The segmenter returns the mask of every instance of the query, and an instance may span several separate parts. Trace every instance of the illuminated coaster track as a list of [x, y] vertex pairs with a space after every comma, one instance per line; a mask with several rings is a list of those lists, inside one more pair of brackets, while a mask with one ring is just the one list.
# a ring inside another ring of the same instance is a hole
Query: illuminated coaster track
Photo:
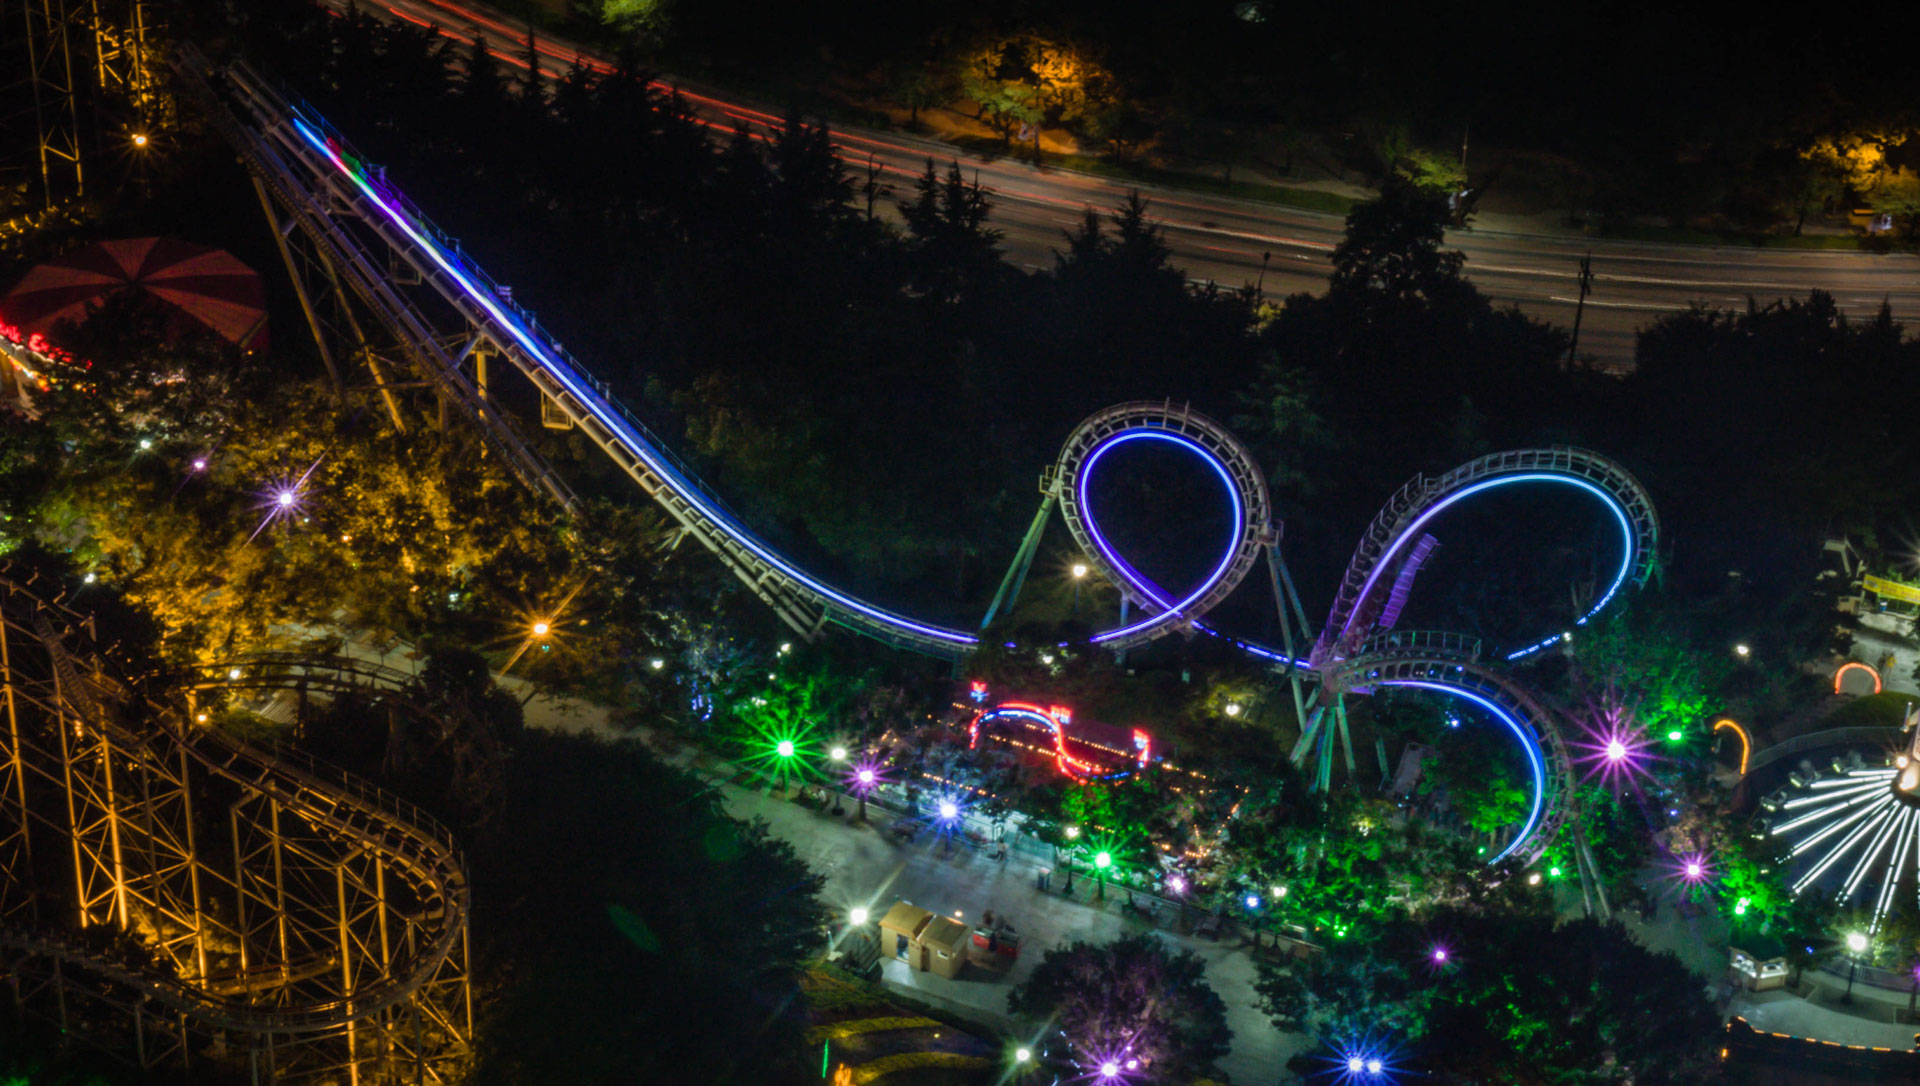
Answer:
[[[1574, 622], [1582, 626], [1606, 607], [1628, 583], [1641, 584], [1651, 575], [1657, 557], [1658, 521], [1651, 500], [1638, 480], [1612, 460], [1591, 451], [1568, 447], [1514, 450], [1486, 455], [1436, 477], [1417, 475], [1392, 497], [1365, 531], [1340, 585], [1333, 608], [1310, 655], [1316, 669], [1324, 669], [1355, 653], [1360, 643], [1381, 629], [1396, 587], [1429, 523], [1459, 501], [1499, 488], [1519, 484], [1569, 485], [1602, 501], [1620, 531], [1621, 561], [1605, 588]], [[1511, 661], [1546, 649], [1566, 636], [1559, 631], [1506, 654]]]
[[[1396, 631], [1370, 639], [1358, 655], [1325, 680], [1330, 688], [1365, 695], [1383, 687], [1425, 690], [1472, 704], [1492, 716], [1514, 737], [1527, 762], [1529, 805], [1526, 818], [1490, 863], [1513, 856], [1530, 865], [1550, 845], [1571, 814], [1571, 799], [1576, 783], [1572, 760], [1557, 722], [1564, 717], [1524, 682], [1479, 662], [1479, 641], [1456, 634]], [[1301, 748], [1312, 743], [1312, 734], [1302, 734]]]
[[[521, 308], [313, 110], [291, 99], [241, 62], [216, 71], [195, 50], [183, 46], [177, 64], [183, 83], [254, 174], [270, 219], [276, 207], [287, 217], [281, 236], [308, 238], [328, 272], [401, 341], [419, 371], [476, 424], [508, 465], [533, 487], [572, 508], [577, 500], [563, 479], [521, 438], [511, 418], [488, 403], [475, 359], [482, 348], [507, 361], [541, 393], [543, 409], [579, 430], [791, 627], [809, 639], [830, 623], [934, 656], [964, 658], [980, 641], [975, 632], [918, 621], [828, 586], [777, 552], [714, 495], [580, 363], [567, 353]], [[1280, 664], [1292, 680], [1302, 720], [1309, 718], [1297, 681], [1310, 672], [1322, 682], [1316, 720], [1331, 703], [1344, 741], [1341, 687], [1369, 637], [1392, 626], [1432, 541], [1423, 528], [1454, 503], [1498, 487], [1527, 483], [1573, 486], [1600, 499], [1621, 529], [1620, 569], [1575, 624], [1584, 623], [1653, 569], [1658, 524], [1644, 489], [1624, 469], [1598, 454], [1566, 447], [1493, 453], [1437, 477], [1418, 476], [1398, 492], [1364, 533], [1327, 622], [1315, 638], [1278, 551], [1278, 535], [1263, 473], [1251, 453], [1223, 427], [1194, 411], [1168, 403], [1127, 403], [1099, 412], [1077, 427], [1042, 480], [1043, 502], [981, 625], [985, 627], [1015, 602], [1056, 502], [1078, 545], [1124, 597], [1121, 624], [1093, 635], [1095, 644], [1118, 652], [1176, 631], [1214, 633], [1200, 621], [1265, 555], [1286, 641], [1279, 651], [1232, 638], [1232, 643]], [[1089, 483], [1112, 450], [1148, 442], [1193, 454], [1219, 479], [1232, 511], [1231, 533], [1201, 584], [1180, 594], [1152, 582], [1114, 549], [1088, 505]], [[1550, 814], [1553, 793], [1541, 770], [1534, 791]], [[395, 269], [404, 268], [425, 291], [398, 290]], [[1552, 645], [1559, 634], [1508, 654], [1514, 660]], [[1327, 775], [1331, 726], [1322, 732], [1322, 785]], [[448, 312], [466, 329], [459, 336], [444, 333]], [[1548, 761], [1536, 746], [1529, 758], [1539, 767]]]
[[[0, 973], [12, 978], [19, 1007], [144, 1068], [204, 1060], [209, 1049], [245, 1066], [261, 1081], [456, 1081], [471, 1059], [472, 1014], [467, 975], [468, 881], [452, 836], [426, 813], [352, 776], [291, 751], [265, 752], [195, 723], [193, 701], [151, 701], [117, 678], [88, 631], [91, 620], [0, 570], [0, 678], [4, 678], [5, 728], [0, 733]], [[91, 928], [122, 934], [119, 951], [88, 933]]]
[[[1198, 618], [1232, 593], [1274, 540], [1267, 482], [1252, 453], [1224, 427], [1187, 407], [1165, 403], [1137, 402], [1108, 407], [1082, 422], [1068, 438], [1048, 479], [1052, 484], [1039, 516], [1044, 520], [1048, 503], [1058, 500], [1064, 520], [1079, 547], [1145, 617], [1093, 635], [1092, 642], [1115, 651], [1145, 643]], [[1231, 529], [1219, 557], [1199, 584], [1183, 595], [1161, 588], [1125, 560], [1100, 529], [1088, 499], [1097, 467], [1109, 453], [1128, 445], [1155, 445], [1183, 450], [1199, 459], [1220, 482], [1231, 509]]]

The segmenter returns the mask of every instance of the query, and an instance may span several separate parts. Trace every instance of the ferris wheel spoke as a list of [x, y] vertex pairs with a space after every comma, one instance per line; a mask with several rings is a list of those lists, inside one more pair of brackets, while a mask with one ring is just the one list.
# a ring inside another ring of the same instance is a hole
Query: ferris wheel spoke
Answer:
[[1868, 871], [1911, 814], [1911, 808], [1902, 808], [1886, 818], [1874, 821], [1879, 829], [1872, 842], [1855, 865], [1844, 884], [1840, 897], [1842, 901], [1851, 899]]
[[1844, 790], [1837, 789], [1819, 794], [1806, 796], [1791, 800], [1782, 805], [1783, 810], [1795, 810], [1818, 804], [1831, 804], [1848, 797], [1870, 794], [1887, 787], [1889, 777], [1871, 780], [1852, 780], [1841, 782], [1850, 785]]
[[1853, 815], [1827, 827], [1812, 837], [1798, 843], [1794, 850], [1796, 855], [1841, 827], [1864, 815], [1865, 810], [1870, 810], [1884, 802], [1890, 802], [1890, 798], [1884, 789], [1877, 789], [1801, 816], [1773, 829], [1773, 835], [1778, 836], [1803, 826], [1842, 814], [1848, 810], [1866, 807]]
[[[1796, 894], [1821, 876], [1830, 867], [1849, 853], [1865, 836], [1879, 825], [1871, 816], [1890, 806], [1894, 801], [1889, 793], [1881, 797], [1876, 803], [1857, 814], [1848, 818], [1843, 824], [1860, 822], [1844, 840], [1830, 851], [1805, 875], [1793, 886]], [[1795, 855], [1811, 844], [1831, 834], [1837, 826], [1827, 829], [1795, 849]]]
[[1915, 843], [1916, 816], [1914, 810], [1910, 808], [1902, 813], [1894, 842], [1894, 852], [1886, 868], [1876, 900], [1872, 917], [1872, 928], [1876, 931], [1891, 906], [1895, 892], [1901, 880], [1899, 876], [1906, 868]]

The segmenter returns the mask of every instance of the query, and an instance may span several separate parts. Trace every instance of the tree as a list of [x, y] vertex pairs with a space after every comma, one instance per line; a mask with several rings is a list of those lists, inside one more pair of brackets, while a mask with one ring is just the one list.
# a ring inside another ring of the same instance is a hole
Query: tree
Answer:
[[1006, 270], [999, 260], [1001, 232], [986, 225], [992, 206], [978, 180], [967, 183], [956, 160], [950, 163], [943, 179], [937, 172], [933, 160], [929, 157], [924, 174], [915, 183], [915, 198], [898, 206], [908, 229], [908, 253], [914, 269], [914, 286], [935, 301], [953, 301], [969, 295], [997, 279]]
[[488, 963], [485, 1042], [476, 1081], [483, 1083], [684, 1081], [740, 1084], [797, 1081], [805, 1016], [796, 980], [830, 920], [819, 897], [822, 881], [761, 823], [744, 823], [725, 815], [711, 787], [660, 762], [640, 747], [530, 731], [519, 739], [502, 810], [467, 847], [475, 885], [476, 961]]
[[890, 70], [888, 93], [896, 102], [910, 109], [909, 126], [918, 126], [919, 111], [939, 106], [944, 100], [940, 82], [923, 63], [906, 63]]
[[673, 0], [602, 0], [600, 15], [603, 22], [628, 36], [629, 40], [643, 47], [654, 47], [660, 44], [672, 22]]
[[1226, 1023], [1225, 1004], [1204, 979], [1204, 962], [1191, 951], [1172, 951], [1154, 935], [1144, 933], [1103, 944], [1080, 942], [1048, 951], [1031, 975], [1008, 994], [1009, 1013], [1031, 1021], [1051, 1023], [1066, 1039], [1074, 1061], [1083, 1068], [1097, 1067], [1102, 1060], [1139, 1060], [1143, 1073], [1158, 1081], [1178, 1081], [1201, 1073], [1228, 1050], [1232, 1034]]
[[1448, 214], [1445, 196], [1394, 175], [1384, 182], [1378, 199], [1355, 206], [1346, 219], [1346, 236], [1334, 250], [1330, 294], [1348, 295], [1379, 302], [1450, 301], [1461, 291], [1464, 253], [1442, 251]]
[[[1393, 434], [1393, 441], [1354, 441], [1335, 462], [1315, 466], [1317, 487], [1330, 497], [1354, 503], [1353, 514], [1364, 517], [1412, 472], [1448, 467], [1504, 444], [1558, 439], [1593, 403], [1576, 395], [1583, 383], [1559, 371], [1567, 349], [1566, 333], [1507, 308], [1495, 308], [1462, 273], [1463, 256], [1445, 249], [1446, 199], [1403, 180], [1389, 179], [1378, 200], [1358, 206], [1348, 215], [1346, 236], [1333, 254], [1334, 272], [1325, 296], [1293, 295], [1259, 334], [1268, 359], [1263, 384], [1297, 403], [1304, 389], [1309, 405], [1334, 433]], [[1312, 434], [1286, 434], [1285, 421], [1267, 413], [1268, 430], [1296, 447]], [[1290, 454], [1283, 444], [1267, 449], [1269, 460]]]
[[[1692, 1084], [1717, 1080], [1718, 1018], [1699, 981], [1673, 955], [1646, 950], [1619, 924], [1584, 918], [1557, 924], [1551, 914], [1444, 910], [1419, 922], [1403, 921], [1385, 927], [1368, 939], [1337, 943], [1318, 961], [1298, 967], [1262, 961], [1256, 988], [1279, 1029], [1305, 1029], [1335, 1052], [1367, 1038], [1399, 1049], [1398, 1061], [1444, 1083], [1532, 1086], [1551, 1084]], [[1325, 1066], [1311, 1054], [1296, 1058], [1296, 1067]], [[1444, 964], [1432, 956], [1437, 944], [1450, 951]]]

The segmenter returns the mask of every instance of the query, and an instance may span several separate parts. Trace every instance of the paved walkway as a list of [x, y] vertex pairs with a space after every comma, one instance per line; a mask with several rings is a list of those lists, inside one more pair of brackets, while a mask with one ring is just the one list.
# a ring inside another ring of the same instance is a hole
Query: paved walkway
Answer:
[[1899, 1022], [1898, 1017], [1908, 1006], [1908, 995], [1855, 984], [1851, 1003], [1843, 1002], [1844, 980], [1810, 970], [1804, 976], [1811, 985], [1811, 994], [1804, 996], [1783, 990], [1763, 992], [1738, 992], [1729, 1005], [1728, 1014], [1742, 1016], [1756, 1029], [1841, 1044], [1911, 1051], [1914, 1047], [1913, 1039], [1920, 1026]]
[[[883, 830], [892, 817], [875, 808], [867, 825], [850, 824], [853, 806], [837, 817], [753, 789], [727, 784], [722, 790], [729, 812], [744, 818], [760, 817], [826, 880], [825, 900], [842, 913], [861, 905], [877, 915], [896, 898], [973, 922], [987, 908], [1009, 920], [1023, 938], [1023, 953], [1010, 971], [996, 972], [974, 965], [954, 980], [910, 969], [905, 963], [883, 955], [883, 980], [888, 986], [966, 1017], [1011, 1030], [1005, 994], [1029, 974], [1048, 948], [1078, 939], [1104, 941], [1149, 928], [1145, 923], [1084, 901], [1092, 887], [1078, 879], [1072, 899], [1057, 892], [1040, 892], [1035, 881], [1041, 864], [1018, 851], [997, 862], [961, 845], [948, 851], [930, 840], [900, 843]], [[1726, 1014], [1742, 1016], [1757, 1029], [1845, 1044], [1911, 1050], [1918, 1027], [1897, 1021], [1908, 995], [1856, 984], [1852, 1003], [1840, 1001], [1843, 981], [1810, 969], [1808, 994], [1736, 991], [1726, 1006]], [[1257, 1008], [1254, 959], [1232, 935], [1218, 942], [1157, 931], [1169, 944], [1196, 952], [1205, 963], [1207, 979], [1226, 1004], [1234, 1043], [1218, 1067], [1239, 1083], [1272, 1083], [1283, 1078], [1286, 1060], [1309, 1044], [1306, 1035], [1279, 1032]], [[1725, 975], [1726, 931], [1716, 913], [1686, 918], [1665, 901], [1650, 922], [1624, 911], [1619, 919], [1644, 945], [1676, 954], [1712, 991]], [[510, 675], [499, 684], [524, 699], [528, 726], [607, 739], [644, 739], [645, 728], [627, 732], [614, 726], [608, 709], [577, 700], [535, 693], [531, 684]], [[404, 643], [384, 652], [350, 639], [341, 651], [409, 673], [417, 670], [413, 652]], [[1578, 895], [1562, 887], [1559, 908], [1568, 916], [1579, 913]], [[693, 748], [682, 748], [666, 758], [693, 770]]]
[[[841, 912], [863, 905], [877, 915], [898, 898], [972, 923], [986, 908], [1007, 919], [1022, 937], [1022, 953], [1010, 972], [1001, 973], [973, 965], [952, 981], [909, 969], [906, 963], [883, 956], [883, 981], [917, 998], [1010, 1030], [1006, 993], [1030, 973], [1048, 948], [1078, 939], [1104, 941], [1147, 929], [1145, 923], [1086, 905], [1082, 891], [1094, 889], [1084, 879], [1076, 880], [1074, 899], [1050, 892], [1037, 890], [1038, 864], [1016, 852], [999, 862], [959, 845], [949, 852], [930, 840], [898, 844], [884, 829], [886, 817], [872, 811], [869, 825], [848, 825], [848, 816], [837, 817], [747, 788], [727, 785], [722, 789], [729, 811], [739, 818], [765, 817], [775, 835], [793, 845], [802, 859], [827, 879], [824, 900]], [[1231, 1050], [1218, 1066], [1238, 1083], [1273, 1083], [1282, 1077], [1286, 1060], [1309, 1043], [1305, 1035], [1280, 1033], [1257, 1008], [1254, 961], [1230, 936], [1217, 943], [1161, 931], [1157, 933], [1170, 944], [1197, 953], [1205, 963], [1207, 979], [1226, 1004], [1228, 1021], [1235, 1033]]]

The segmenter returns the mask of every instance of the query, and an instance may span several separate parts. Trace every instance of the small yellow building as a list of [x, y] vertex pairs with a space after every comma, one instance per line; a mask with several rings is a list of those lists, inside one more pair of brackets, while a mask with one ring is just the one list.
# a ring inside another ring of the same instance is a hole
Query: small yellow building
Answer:
[[949, 978], [957, 977], [966, 962], [966, 948], [971, 935], [970, 929], [956, 920], [937, 915], [902, 899], [894, 903], [877, 923], [882, 935], [882, 953], [906, 960], [911, 968]]

